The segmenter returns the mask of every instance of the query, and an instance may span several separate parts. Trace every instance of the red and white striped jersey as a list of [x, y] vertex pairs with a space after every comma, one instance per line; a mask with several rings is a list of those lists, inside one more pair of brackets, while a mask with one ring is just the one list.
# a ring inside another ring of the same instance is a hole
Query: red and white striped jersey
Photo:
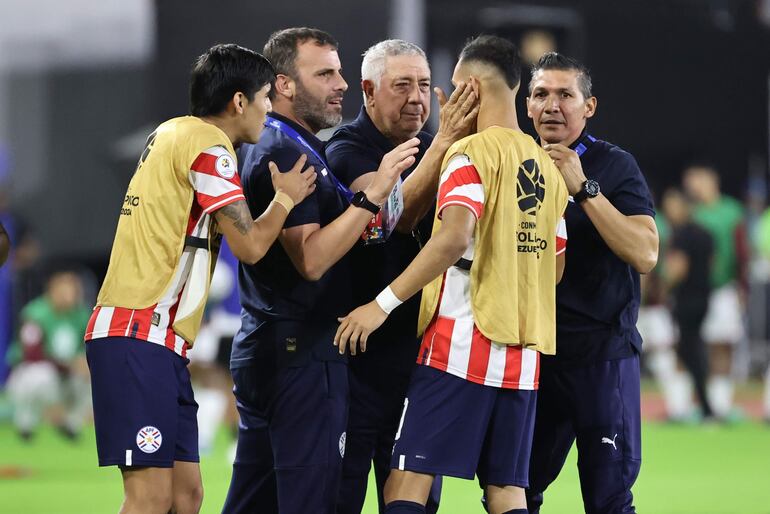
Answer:
[[[215, 211], [231, 203], [245, 199], [237, 170], [236, 160], [229, 149], [219, 144], [177, 160], [188, 163], [182, 171], [172, 158], [164, 159], [157, 147], [144, 164], [146, 168], [155, 153], [159, 162], [148, 169], [139, 169], [132, 180], [127, 197], [137, 198], [133, 205], [123, 206], [108, 273], [86, 330], [85, 340], [117, 336], [131, 337], [162, 345], [184, 357], [194, 341], [198, 326], [193, 321], [191, 330], [183, 337], [173, 329], [181, 299], [191, 276], [193, 257], [200, 248], [186, 243], [186, 237], [190, 236], [211, 250], [212, 259], [216, 259], [221, 235], [217, 234], [213, 216]], [[151, 181], [147, 174], [155, 174]]]
[[[540, 353], [532, 349], [492, 341], [480, 332], [474, 321], [471, 304], [470, 272], [453, 265], [444, 273], [437, 312], [424, 334], [417, 363], [438, 369], [479, 384], [510, 389], [534, 390], [538, 388]], [[459, 205], [469, 209], [479, 220], [484, 214], [485, 193], [479, 174], [467, 155], [457, 155], [450, 160], [440, 182], [437, 215], [440, 219], [443, 209], [451, 205]], [[565, 222], [562, 218], [557, 231], [556, 254], [565, 252], [567, 238]], [[475, 237], [462, 257], [473, 262]]]

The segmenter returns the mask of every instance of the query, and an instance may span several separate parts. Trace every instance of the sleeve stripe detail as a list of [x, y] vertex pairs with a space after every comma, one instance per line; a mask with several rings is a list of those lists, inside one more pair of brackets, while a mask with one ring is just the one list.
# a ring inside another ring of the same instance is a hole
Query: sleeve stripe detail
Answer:
[[557, 233], [556, 231], [557, 239], [560, 238], [566, 240], [568, 239], [566, 224], [565, 219], [562, 217], [557, 227]]
[[232, 195], [224, 198], [221, 198], [216, 202], [206, 207], [203, 211], [204, 214], [208, 214], [239, 200], [246, 200], [242, 192], [239, 191]]
[[442, 177], [441, 185], [449, 184], [453, 183], [458, 184], [481, 184], [482, 182], [477, 170], [471, 163], [469, 165], [460, 167], [456, 169], [450, 174], [445, 173]]
[[[229, 157], [235, 165], [237, 161], [226, 149], [219, 147], [215, 147], [219, 149], [217, 154], [212, 153], [213, 149], [209, 149], [199, 154], [197, 158], [192, 163], [190, 171], [196, 172], [217, 177], [222, 177], [216, 170], [216, 162], [223, 154]], [[240, 183], [240, 178], [237, 172], [235, 173], [232, 178], [226, 180], [233, 182]]]
[[229, 181], [217, 175], [215, 176], [201, 173], [191, 170], [190, 175], [191, 181], [197, 193], [215, 197], [235, 191], [241, 191], [242, 189], [239, 185]]
[[191, 167], [191, 171], [196, 171], [202, 173], [217, 175], [215, 167], [217, 157], [205, 152], [203, 152], [196, 158]]
[[201, 153], [209, 154], [215, 158], [215, 159], [223, 155], [227, 155], [232, 157], [229, 151], [223, 146], [217, 146], [219, 145], [208, 148]]
[[566, 220], [562, 216], [557, 227], [556, 236], [556, 241], [555, 252], [557, 256], [565, 252], [566, 251], [568, 236], [567, 238]]
[[483, 204], [469, 200], [463, 197], [452, 197], [454, 198], [440, 205], [438, 215], [439, 219], [442, 219], [443, 210], [447, 207], [451, 205], [457, 205], [465, 207], [471, 211], [477, 220], [483, 215]]
[[[468, 191], [467, 195], [473, 198], [474, 201], [484, 201], [484, 192], [479, 175], [474, 166], [466, 166], [458, 169], [441, 184], [439, 190], [439, 203], [445, 198], [460, 191], [465, 195], [464, 191]], [[480, 199], [476, 197], [480, 195]]]
[[469, 157], [464, 154], [458, 154], [451, 158], [447, 164], [447, 166], [441, 176], [440, 181], [443, 182], [458, 169], [467, 166], [473, 167]]
[[485, 199], [483, 187], [479, 184], [467, 184], [463, 185], [459, 185], [444, 193], [438, 203], [443, 204], [445, 200], [455, 196], [465, 197], [471, 201], [478, 202], [483, 204]]
[[477, 219], [481, 217], [484, 209], [485, 194], [479, 173], [466, 154], [455, 155], [448, 163], [447, 167], [441, 177], [438, 198], [438, 215], [440, 219], [443, 209], [450, 205], [459, 205], [468, 208]]

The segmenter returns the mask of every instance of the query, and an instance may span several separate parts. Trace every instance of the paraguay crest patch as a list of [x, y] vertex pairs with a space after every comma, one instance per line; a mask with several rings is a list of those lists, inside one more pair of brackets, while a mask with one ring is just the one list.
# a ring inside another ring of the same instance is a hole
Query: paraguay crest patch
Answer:
[[160, 447], [162, 443], [162, 434], [155, 426], [145, 426], [138, 431], [136, 437], [136, 444], [141, 451], [148, 454], [156, 452]]

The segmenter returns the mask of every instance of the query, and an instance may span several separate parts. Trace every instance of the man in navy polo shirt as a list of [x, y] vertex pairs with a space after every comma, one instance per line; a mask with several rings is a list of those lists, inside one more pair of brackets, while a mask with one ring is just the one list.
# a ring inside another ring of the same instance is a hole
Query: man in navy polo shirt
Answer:
[[[414, 44], [401, 40], [387, 40], [375, 44], [364, 53], [361, 74], [365, 103], [355, 121], [339, 128], [326, 146], [326, 157], [336, 176], [354, 192], [368, 187], [383, 156], [397, 145], [414, 137], [420, 140], [417, 163], [403, 173], [404, 212], [394, 233], [383, 244], [357, 244], [350, 253], [354, 305], [366, 303], [397, 277], [414, 258], [431, 233], [436, 195], [441, 162], [451, 144], [468, 134], [475, 120], [478, 108], [475, 95], [469, 86], [458, 87], [448, 101], [440, 89], [435, 91], [442, 106], [439, 129], [435, 138], [422, 130], [430, 111], [430, 69], [424, 51]], [[349, 362], [350, 405], [342, 481], [336, 514], [360, 514], [365, 499], [370, 465], [374, 462], [380, 512], [384, 512], [383, 488], [390, 471], [390, 459], [407, 388], [419, 346], [419, 340], [416, 336], [420, 299], [416, 294], [368, 339], [366, 352], [356, 356]], [[440, 477], [434, 485], [427, 512], [436, 512], [440, 493]]]
[[631, 488], [639, 472], [641, 461], [640, 393], [639, 358], [642, 341], [635, 327], [640, 300], [639, 273], [647, 273], [657, 264], [658, 236], [654, 221], [653, 200], [638, 165], [630, 153], [586, 133], [586, 120], [595, 114], [597, 100], [591, 94], [591, 80], [586, 67], [574, 60], [553, 52], [545, 54], [533, 68], [527, 107], [543, 146], [560, 169], [572, 198], [565, 215], [570, 245], [564, 276], [556, 291], [557, 325], [556, 356], [542, 356], [536, 421], [530, 468], [530, 486], [527, 492], [529, 513], [539, 513], [544, 491], [558, 475], [573, 443], [577, 439], [578, 465], [585, 511], [590, 514], [635, 512]]
[[419, 140], [411, 139], [384, 156], [370, 185], [354, 196], [338, 181], [323, 158], [323, 143], [313, 134], [340, 122], [342, 95], [348, 87], [341, 75], [336, 41], [327, 33], [311, 28], [292, 28], [273, 33], [263, 50], [277, 72], [271, 95], [273, 109], [258, 145], [244, 145], [238, 150], [245, 196], [252, 212], [262, 212], [271, 195], [270, 175], [304, 153], [319, 175], [315, 192], [293, 209], [278, 240], [256, 266], [241, 264], [239, 272], [243, 324], [233, 343], [231, 364], [240, 419], [237, 451], [230, 488], [223, 511], [229, 513], [334, 513], [345, 446], [348, 390], [347, 365], [332, 344], [338, 317], [350, 308], [351, 275], [345, 257], [387, 197], [401, 173], [413, 164]]

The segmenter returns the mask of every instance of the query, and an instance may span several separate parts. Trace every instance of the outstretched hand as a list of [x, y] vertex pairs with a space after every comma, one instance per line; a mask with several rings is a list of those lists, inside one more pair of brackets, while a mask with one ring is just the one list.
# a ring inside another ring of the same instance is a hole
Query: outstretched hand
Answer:
[[307, 155], [302, 154], [288, 172], [281, 172], [275, 163], [271, 161], [267, 164], [271, 174], [272, 184], [276, 192], [281, 191], [289, 196], [294, 202], [296, 206], [315, 190], [317, 175], [313, 166], [310, 166], [303, 171], [303, 168], [307, 160]]
[[388, 316], [379, 306], [375, 301], [373, 301], [357, 308], [344, 317], [337, 319], [340, 323], [334, 338], [334, 345], [338, 347], [340, 354], [344, 354], [349, 346], [351, 356], [356, 354], [359, 347], [361, 352], [365, 352], [367, 340], [369, 335], [382, 325]]
[[416, 159], [415, 157], [419, 150], [420, 139], [414, 137], [399, 145], [383, 156], [381, 163], [377, 171], [371, 184], [367, 187], [366, 192], [367, 198], [374, 203], [380, 205], [384, 202], [398, 180], [402, 173], [414, 164]]
[[473, 132], [480, 105], [478, 99], [470, 83], [460, 82], [448, 99], [442, 89], [435, 86], [434, 91], [440, 104], [439, 125], [436, 137], [444, 140], [449, 145]]

